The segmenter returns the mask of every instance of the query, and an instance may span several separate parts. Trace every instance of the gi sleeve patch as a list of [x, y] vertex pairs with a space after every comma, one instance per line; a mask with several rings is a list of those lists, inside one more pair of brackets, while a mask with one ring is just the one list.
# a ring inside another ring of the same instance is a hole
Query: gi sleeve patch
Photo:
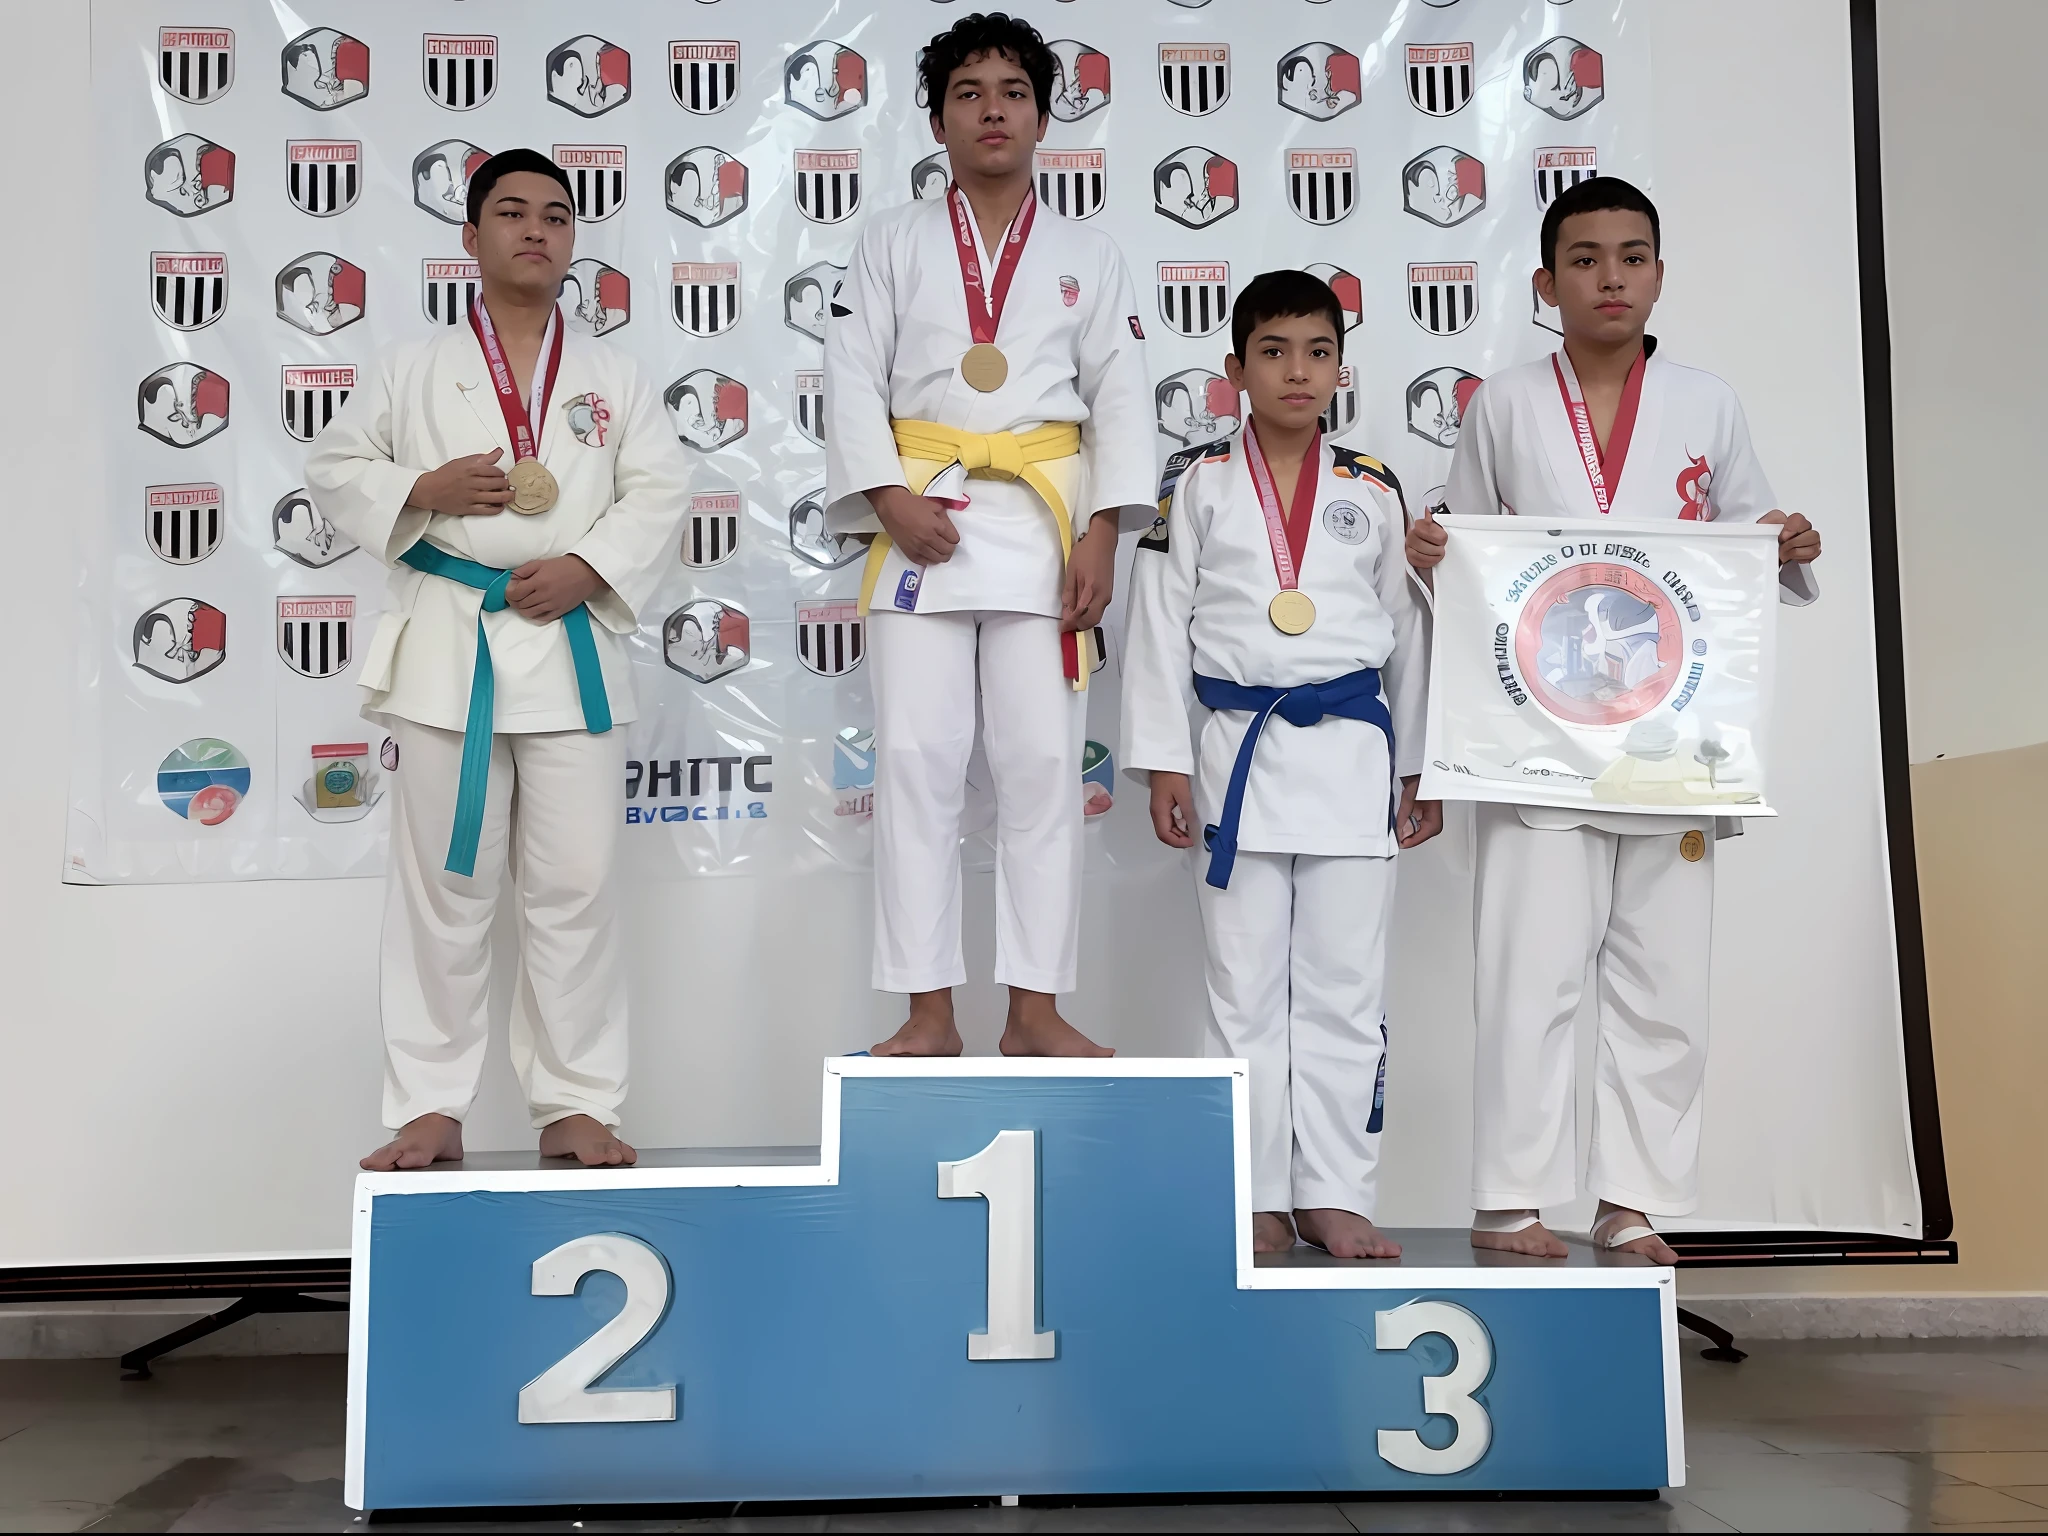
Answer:
[[1401, 490], [1398, 480], [1392, 471], [1382, 462], [1376, 459], [1339, 446], [1333, 446], [1332, 472], [1340, 478], [1371, 480], [1400, 496]]

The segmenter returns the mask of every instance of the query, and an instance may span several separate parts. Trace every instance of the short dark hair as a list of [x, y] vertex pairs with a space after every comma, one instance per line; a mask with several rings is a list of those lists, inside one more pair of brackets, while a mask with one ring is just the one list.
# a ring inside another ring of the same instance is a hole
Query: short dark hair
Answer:
[[1000, 12], [986, 13], [976, 12], [960, 18], [948, 31], [934, 35], [918, 57], [920, 88], [932, 117], [940, 117], [952, 73], [974, 57], [993, 53], [1012, 59], [1032, 82], [1038, 116], [1047, 116], [1058, 63], [1039, 31], [1027, 21]]
[[469, 179], [466, 208], [468, 224], [477, 225], [486, 198], [496, 183], [508, 174], [530, 172], [551, 178], [561, 186], [572, 209], [575, 205], [574, 188], [567, 175], [551, 158], [531, 148], [514, 148], [494, 154], [477, 166]]
[[1345, 330], [1343, 306], [1333, 289], [1322, 279], [1306, 271], [1284, 269], [1258, 274], [1241, 290], [1233, 306], [1231, 326], [1233, 353], [1242, 363], [1248, 341], [1258, 325], [1280, 318], [1327, 316], [1342, 359]]
[[1559, 231], [1564, 220], [1576, 215], [1613, 210], [1636, 212], [1646, 216], [1650, 225], [1653, 256], [1661, 254], [1661, 225], [1656, 207], [1640, 189], [1620, 177], [1595, 175], [1568, 188], [1553, 199], [1543, 218], [1540, 236], [1541, 263], [1544, 270], [1554, 272]]

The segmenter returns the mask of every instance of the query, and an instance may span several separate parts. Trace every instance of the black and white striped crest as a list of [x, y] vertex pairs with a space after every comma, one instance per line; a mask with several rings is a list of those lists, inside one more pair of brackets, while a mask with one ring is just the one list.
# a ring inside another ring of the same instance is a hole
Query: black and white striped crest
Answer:
[[1330, 404], [1320, 418], [1320, 428], [1324, 436], [1333, 437], [1341, 435], [1357, 424], [1360, 408], [1360, 393], [1355, 370], [1347, 364], [1340, 369], [1337, 388]]
[[152, 306], [159, 320], [181, 331], [195, 331], [213, 323], [220, 316], [226, 300], [228, 282], [226, 257], [222, 252], [192, 253], [152, 252]]
[[163, 27], [159, 29], [159, 83], [167, 94], [187, 104], [204, 104], [219, 98], [233, 85], [235, 46], [233, 30], [218, 28]]
[[493, 99], [498, 83], [498, 40], [495, 36], [431, 34], [423, 35], [423, 82], [426, 93], [441, 107], [462, 111], [471, 110]]
[[1595, 146], [1554, 146], [1535, 149], [1533, 171], [1535, 196], [1539, 210], [1545, 211], [1557, 196], [1571, 187], [1598, 174], [1598, 154]]
[[1217, 110], [1229, 99], [1231, 78], [1230, 49], [1227, 44], [1168, 44], [1159, 45], [1160, 82], [1165, 101], [1174, 110], [1188, 116], [1205, 116]]
[[328, 217], [353, 207], [360, 193], [360, 141], [314, 140], [291, 140], [287, 142], [287, 187], [289, 199], [299, 210], [317, 217]]
[[816, 151], [796, 150], [794, 154], [795, 201], [802, 215], [812, 222], [830, 224], [842, 222], [857, 210], [861, 196], [860, 150]]
[[626, 148], [622, 145], [556, 145], [552, 146], [552, 158], [568, 175], [574, 189], [576, 216], [579, 221], [595, 222], [610, 218], [626, 198]]
[[356, 368], [352, 365], [306, 367], [289, 365], [282, 368], [281, 409], [283, 423], [289, 435], [299, 442], [311, 442], [346, 402], [355, 384]]
[[693, 494], [689, 499], [681, 539], [680, 559], [683, 565], [693, 568], [705, 568], [718, 565], [731, 558], [736, 549], [742, 518], [742, 497], [736, 490]]
[[826, 526], [826, 488], [820, 487], [798, 500], [789, 515], [789, 539], [792, 551], [809, 564], [824, 570], [840, 569], [865, 557], [868, 543], [856, 535], [834, 532]]
[[687, 111], [701, 116], [719, 112], [729, 106], [737, 90], [740, 65], [740, 44], [735, 41], [676, 40], [670, 43], [670, 84], [675, 100]]
[[1037, 151], [1034, 156], [1038, 197], [1047, 210], [1070, 218], [1087, 219], [1100, 210], [1106, 194], [1105, 152], [1099, 149], [1072, 151]]
[[739, 263], [695, 263], [681, 262], [672, 264], [672, 316], [678, 326], [693, 336], [708, 337], [722, 334], [736, 324], [741, 304]]
[[189, 565], [205, 559], [220, 545], [224, 532], [224, 500], [221, 486], [213, 483], [184, 483], [147, 486], [145, 493], [144, 538], [157, 557], [175, 565]]
[[1229, 319], [1229, 268], [1227, 263], [1159, 263], [1157, 269], [1160, 312], [1169, 329], [1185, 337], [1207, 336], [1221, 328]]
[[422, 286], [423, 310], [428, 320], [436, 325], [453, 326], [463, 323], [480, 290], [480, 268], [476, 261], [465, 259], [446, 260], [428, 259], [422, 263]]
[[794, 375], [794, 422], [803, 437], [821, 447], [826, 445], [826, 431], [824, 411], [825, 397], [824, 375], [822, 371], [800, 371]]
[[1431, 116], [1448, 117], [1462, 109], [1470, 101], [1474, 88], [1474, 46], [1468, 42], [1443, 44], [1411, 44], [1406, 46], [1406, 72], [1408, 96], [1413, 107]]
[[1411, 318], [1424, 330], [1438, 336], [1455, 334], [1469, 327], [1476, 316], [1476, 263], [1450, 263], [1446, 264], [1409, 264], [1408, 271]]
[[310, 678], [332, 677], [345, 670], [351, 662], [355, 600], [354, 596], [282, 597], [277, 599], [278, 653], [293, 671]]
[[860, 665], [864, 657], [864, 622], [853, 600], [819, 603], [798, 603], [795, 610], [799, 660], [807, 669], [821, 676], [834, 677], [849, 673]]
[[1311, 224], [1331, 225], [1348, 217], [1355, 205], [1357, 190], [1357, 156], [1354, 149], [1299, 149], [1289, 151], [1289, 201], [1295, 212]]

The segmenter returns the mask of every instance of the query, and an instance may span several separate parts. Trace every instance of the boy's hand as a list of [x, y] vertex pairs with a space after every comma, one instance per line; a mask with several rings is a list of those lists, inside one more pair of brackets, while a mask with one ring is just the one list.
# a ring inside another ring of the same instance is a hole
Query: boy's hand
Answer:
[[[1402, 791], [1396, 818], [1397, 846], [1403, 850], [1418, 846], [1443, 831], [1443, 809], [1441, 800], [1418, 801], [1416, 797], [1420, 776], [1410, 775], [1402, 778]], [[1158, 775], [1154, 774], [1155, 794]]]
[[488, 453], [463, 456], [418, 476], [404, 504], [423, 510], [457, 516], [498, 514], [511, 502], [512, 494], [506, 473], [495, 465], [504, 450], [495, 448]]
[[572, 554], [526, 562], [515, 570], [505, 589], [507, 606], [531, 622], [548, 624], [578, 607], [606, 585], [593, 568], [580, 557]]
[[1154, 770], [1151, 775], [1150, 800], [1151, 820], [1159, 840], [1170, 847], [1185, 849], [1194, 846], [1195, 813], [1189, 776], [1183, 773]]
[[948, 562], [960, 538], [944, 502], [917, 495], [900, 485], [870, 489], [866, 494], [884, 528], [906, 557], [921, 567]]
[[1062, 631], [1085, 631], [1098, 625], [1112, 597], [1117, 536], [1117, 520], [1114, 512], [1098, 513], [1072, 551], [1062, 584]]
[[1425, 517], [1411, 524], [1406, 537], [1405, 546], [1407, 558], [1412, 567], [1419, 571], [1429, 571], [1444, 560], [1449, 532], [1431, 518]]
[[1779, 554], [1780, 564], [1809, 563], [1818, 558], [1822, 552], [1820, 535], [1807, 518], [1798, 514], [1789, 515], [1781, 510], [1774, 510], [1759, 518], [1760, 523], [1780, 525]]

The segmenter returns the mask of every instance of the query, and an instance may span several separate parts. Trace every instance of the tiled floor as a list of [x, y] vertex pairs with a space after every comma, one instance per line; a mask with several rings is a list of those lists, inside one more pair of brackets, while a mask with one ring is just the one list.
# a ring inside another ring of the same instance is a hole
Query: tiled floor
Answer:
[[[1689, 1483], [1654, 1502], [1269, 1502], [823, 1512], [731, 1518], [585, 1519], [580, 1530], [1368, 1531], [1372, 1530], [1893, 1531], [1950, 1527], [2048, 1532], [2048, 1340], [1758, 1342], [1740, 1367], [1701, 1362], [1688, 1339], [1685, 1363]], [[339, 1357], [172, 1359], [147, 1383], [122, 1383], [112, 1362], [0, 1362], [0, 1531], [364, 1531], [340, 1498], [343, 1368]], [[451, 1532], [487, 1527], [438, 1522], [415, 1528]], [[572, 1529], [566, 1518], [530, 1528]]]

